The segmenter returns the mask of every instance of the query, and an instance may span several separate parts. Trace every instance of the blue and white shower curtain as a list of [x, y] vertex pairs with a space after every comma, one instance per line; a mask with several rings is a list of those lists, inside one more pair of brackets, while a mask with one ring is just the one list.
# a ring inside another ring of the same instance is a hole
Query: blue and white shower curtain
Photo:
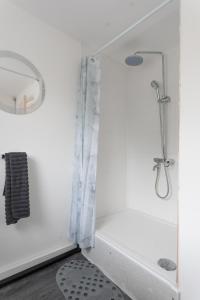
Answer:
[[79, 96], [77, 105], [76, 126], [75, 156], [72, 195], [70, 222], [70, 239], [75, 243], [79, 244], [80, 248], [94, 247], [94, 243], [96, 211], [95, 195], [96, 189], [96, 173], [97, 161], [98, 143], [99, 121], [99, 117], [100, 113], [99, 109], [100, 103], [100, 80], [101, 74], [100, 67], [100, 63], [96, 58], [90, 57], [82, 59], [81, 70], [81, 75]]

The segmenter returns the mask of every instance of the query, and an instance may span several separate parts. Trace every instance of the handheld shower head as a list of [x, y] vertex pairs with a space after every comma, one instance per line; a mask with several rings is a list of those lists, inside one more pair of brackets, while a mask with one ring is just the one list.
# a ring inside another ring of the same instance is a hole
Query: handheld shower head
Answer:
[[160, 98], [159, 83], [157, 81], [153, 80], [152, 82], [151, 80], [151, 87], [155, 89], [157, 97], [157, 101], [161, 100], [160, 99]]
[[152, 82], [151, 80], [151, 87], [155, 89], [159, 89], [159, 83], [157, 81], [153, 80]]

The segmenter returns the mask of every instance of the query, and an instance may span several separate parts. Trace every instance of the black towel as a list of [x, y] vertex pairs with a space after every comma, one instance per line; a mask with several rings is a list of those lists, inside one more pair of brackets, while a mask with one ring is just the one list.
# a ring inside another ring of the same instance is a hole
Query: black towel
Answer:
[[5, 198], [5, 202], [6, 224], [8, 225], [16, 223], [19, 219], [29, 217], [30, 215], [29, 194], [28, 171], [27, 154], [23, 152], [13, 152], [5, 154], [6, 170], [6, 176], [4, 192]]

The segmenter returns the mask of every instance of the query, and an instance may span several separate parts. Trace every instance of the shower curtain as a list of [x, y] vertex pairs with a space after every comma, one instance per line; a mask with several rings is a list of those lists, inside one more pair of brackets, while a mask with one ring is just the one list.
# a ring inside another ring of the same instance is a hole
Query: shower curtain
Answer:
[[72, 197], [70, 221], [70, 240], [79, 245], [82, 249], [90, 247], [94, 247], [95, 223], [95, 217], [96, 219], [95, 211], [96, 205], [95, 201], [96, 183], [96, 172], [97, 160], [98, 142], [99, 120], [100, 85], [100, 63], [96, 58], [90, 57], [82, 59], [81, 69], [80, 88], [77, 106], [76, 125], [75, 157], [74, 166], [74, 173], [72, 189]]

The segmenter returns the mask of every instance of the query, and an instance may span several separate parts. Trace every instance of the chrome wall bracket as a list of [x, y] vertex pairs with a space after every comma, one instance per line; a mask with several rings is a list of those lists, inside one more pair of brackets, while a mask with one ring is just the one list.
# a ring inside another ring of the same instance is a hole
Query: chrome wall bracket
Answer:
[[171, 100], [172, 99], [168, 96], [164, 97], [163, 97], [158, 100], [158, 103], [169, 103]]

